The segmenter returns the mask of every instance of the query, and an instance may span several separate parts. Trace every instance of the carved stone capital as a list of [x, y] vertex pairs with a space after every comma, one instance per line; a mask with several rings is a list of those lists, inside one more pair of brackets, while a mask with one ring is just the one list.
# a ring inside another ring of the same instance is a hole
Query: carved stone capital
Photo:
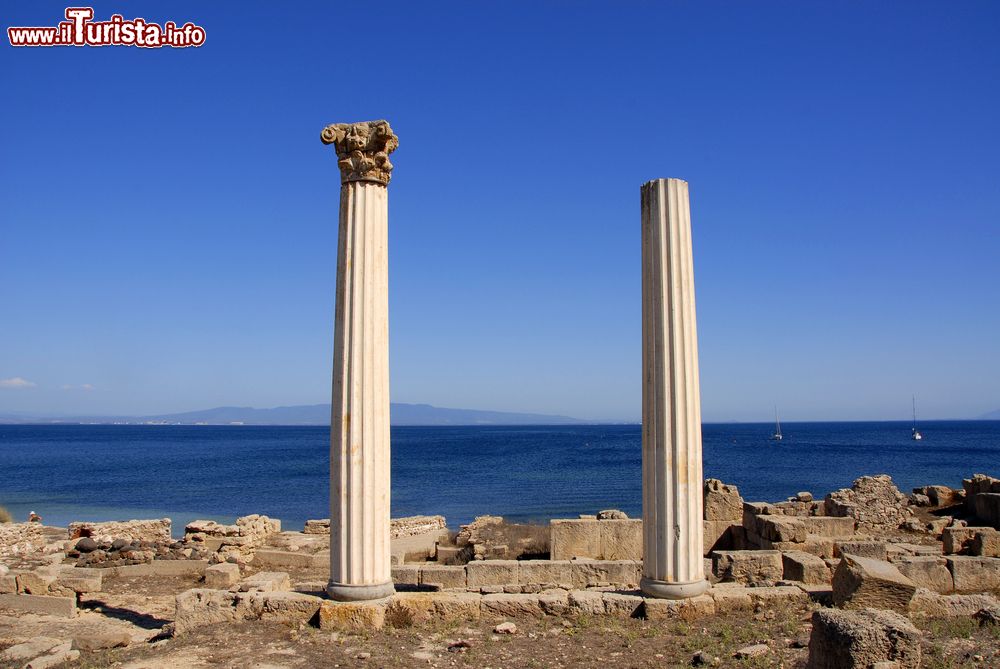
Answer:
[[393, 166], [388, 157], [398, 146], [398, 138], [393, 132], [388, 122], [384, 120], [378, 120], [348, 124], [332, 124], [324, 128], [321, 133], [321, 139], [324, 144], [333, 144], [336, 150], [343, 183], [355, 181], [365, 181], [379, 183], [385, 185], [389, 183]]

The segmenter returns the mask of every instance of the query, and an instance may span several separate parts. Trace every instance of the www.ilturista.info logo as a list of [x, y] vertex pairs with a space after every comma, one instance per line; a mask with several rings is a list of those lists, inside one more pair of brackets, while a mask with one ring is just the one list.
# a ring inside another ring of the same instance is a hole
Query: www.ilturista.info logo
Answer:
[[177, 48], [198, 47], [204, 44], [206, 37], [205, 29], [190, 22], [180, 26], [171, 20], [161, 25], [148, 22], [142, 18], [127, 20], [121, 15], [113, 14], [108, 21], [93, 21], [94, 11], [92, 7], [70, 7], [65, 10], [66, 21], [60, 21], [56, 27], [9, 27], [7, 31], [10, 43], [14, 47], [91, 46], [134, 46], [146, 48], [172, 47]]

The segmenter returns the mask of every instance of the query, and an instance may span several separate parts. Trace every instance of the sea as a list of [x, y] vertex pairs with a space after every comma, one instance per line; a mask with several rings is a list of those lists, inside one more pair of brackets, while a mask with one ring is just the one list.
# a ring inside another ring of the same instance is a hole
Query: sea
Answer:
[[[324, 427], [120, 425], [0, 425], [0, 503], [19, 521], [36, 511], [47, 525], [64, 526], [74, 520], [95, 521], [170, 517], [176, 534], [192, 519], [211, 519], [228, 523], [239, 516], [258, 513], [281, 519], [284, 529], [300, 529], [307, 519], [328, 517], [329, 429]], [[486, 513], [520, 522], [541, 522], [618, 508], [633, 517], [641, 517], [641, 434], [639, 425], [392, 427], [392, 517], [422, 514], [443, 514], [452, 528]], [[866, 474], [889, 474], [903, 492], [928, 483], [960, 487], [962, 479], [979, 472], [1000, 475], [1000, 421], [922, 421], [923, 441], [912, 441], [909, 422], [820, 422], [783, 424], [784, 440], [770, 441], [771, 424], [707, 424], [703, 426], [704, 476], [736, 485], [747, 501], [779, 501], [805, 490], [820, 498]]]

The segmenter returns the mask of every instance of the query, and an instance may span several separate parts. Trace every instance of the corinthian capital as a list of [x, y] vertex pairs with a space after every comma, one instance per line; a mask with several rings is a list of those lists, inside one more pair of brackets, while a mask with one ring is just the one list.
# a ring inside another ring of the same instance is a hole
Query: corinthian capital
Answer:
[[321, 133], [321, 139], [324, 144], [333, 144], [336, 150], [343, 183], [354, 181], [367, 181], [387, 185], [390, 180], [393, 167], [388, 157], [398, 146], [398, 139], [386, 120], [379, 120], [348, 124], [332, 124], [324, 128]]

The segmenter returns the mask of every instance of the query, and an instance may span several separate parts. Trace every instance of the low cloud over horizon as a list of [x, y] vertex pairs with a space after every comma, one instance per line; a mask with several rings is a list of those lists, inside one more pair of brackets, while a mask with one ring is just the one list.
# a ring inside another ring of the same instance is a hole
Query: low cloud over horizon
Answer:
[[20, 389], [37, 387], [36, 383], [27, 380], [21, 377], [10, 377], [12, 378], [0, 379], [0, 388]]

